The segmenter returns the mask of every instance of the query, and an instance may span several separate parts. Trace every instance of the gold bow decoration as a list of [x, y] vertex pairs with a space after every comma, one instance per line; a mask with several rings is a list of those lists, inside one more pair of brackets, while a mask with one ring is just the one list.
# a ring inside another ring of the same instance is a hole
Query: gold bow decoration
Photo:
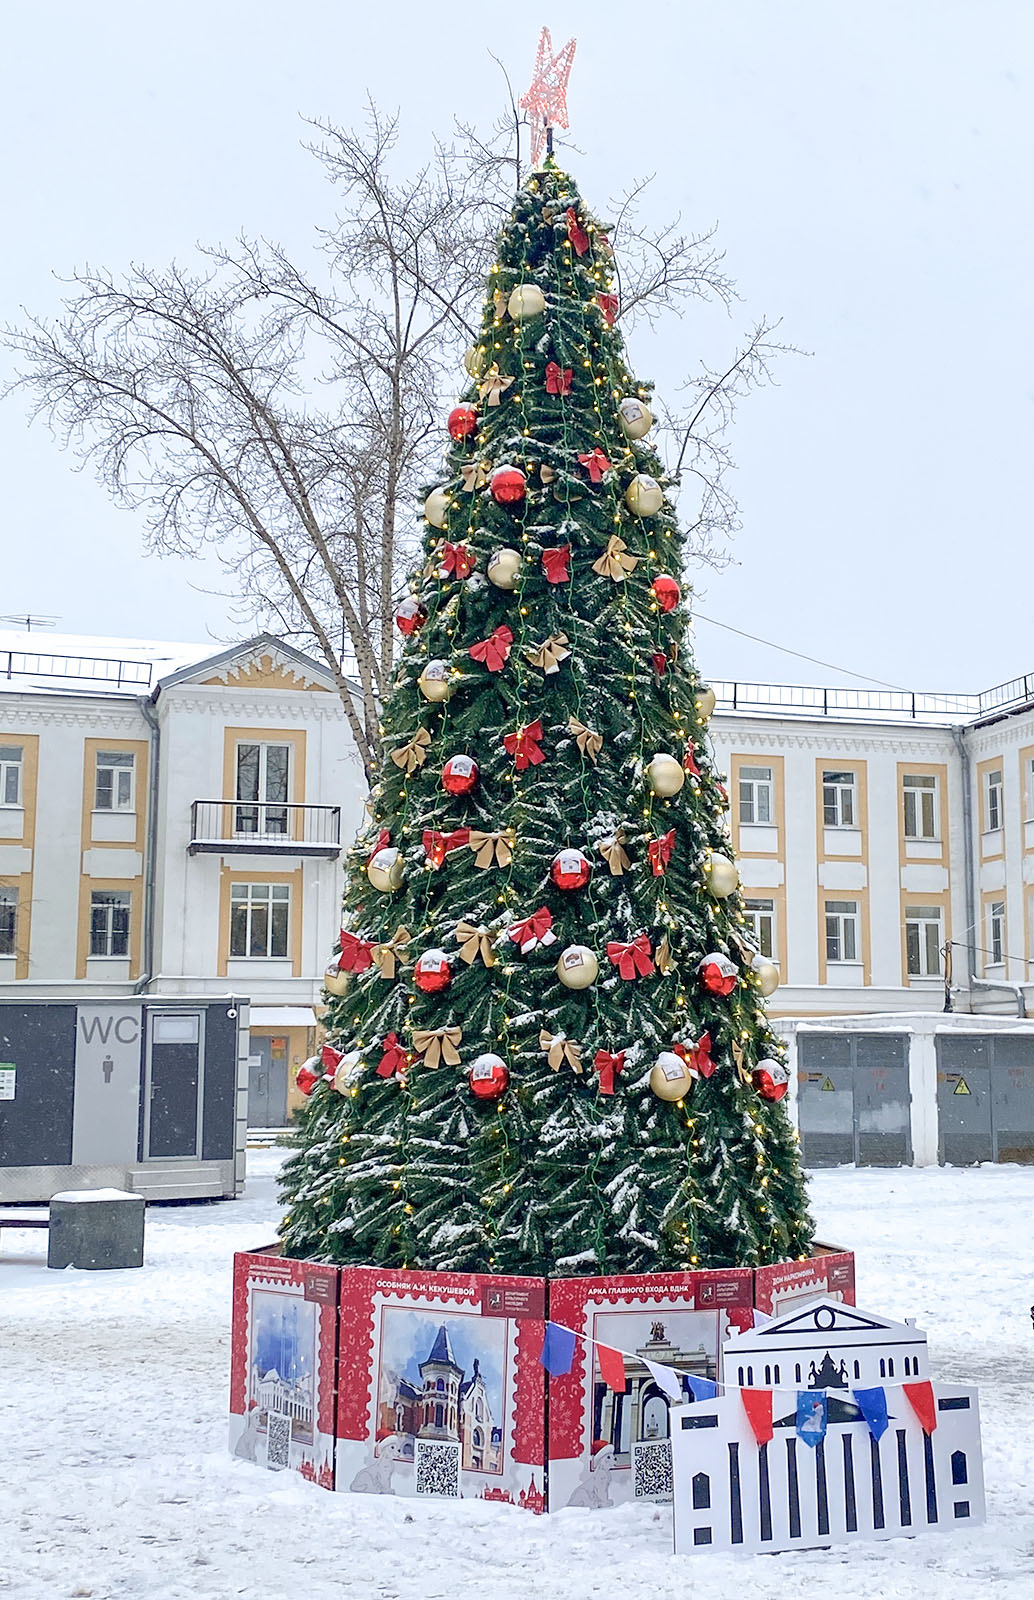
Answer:
[[492, 298], [496, 319], [500, 322], [507, 313], [509, 297], [508, 293], [501, 289], [494, 291]]
[[424, 764], [431, 741], [430, 732], [420, 727], [409, 742], [390, 752], [390, 759], [409, 776]]
[[568, 639], [566, 634], [560, 633], [548, 637], [543, 643], [525, 651], [525, 655], [530, 664], [542, 670], [548, 675], [558, 671], [560, 663], [572, 654], [567, 647]]
[[501, 374], [497, 365], [493, 365], [478, 384], [478, 391], [482, 400], [487, 400], [488, 407], [498, 407], [503, 393], [515, 382], [514, 377]]
[[426, 1066], [432, 1069], [438, 1067], [443, 1060], [446, 1065], [454, 1066], [460, 1064], [460, 1056], [457, 1047], [462, 1039], [462, 1029], [457, 1026], [432, 1030], [414, 1030], [412, 1037], [413, 1048], [424, 1060]]
[[631, 866], [631, 861], [624, 847], [625, 835], [624, 830], [619, 828], [610, 839], [599, 842], [597, 849], [607, 863], [612, 876], [623, 875]]
[[603, 743], [602, 735], [588, 727], [575, 717], [571, 716], [568, 726], [570, 732], [575, 736], [576, 742], [581, 753], [589, 758], [595, 766]]
[[758, 953], [758, 948], [748, 937], [733, 928], [729, 935], [730, 942], [735, 946], [745, 964], [749, 966]]
[[554, 469], [547, 464], [541, 464], [539, 470], [540, 479], [543, 484], [547, 485], [554, 481], [556, 477], [556, 473]]
[[460, 468], [463, 492], [471, 494], [487, 485], [489, 469], [488, 464], [478, 461], [463, 464]]
[[411, 937], [405, 927], [399, 926], [390, 941], [376, 944], [373, 953], [373, 962], [378, 967], [381, 978], [395, 979], [398, 964], [405, 962], [405, 952], [410, 942]]
[[511, 862], [515, 836], [512, 828], [493, 833], [470, 829], [469, 847], [475, 854], [475, 865], [479, 868], [486, 869], [496, 865], [502, 867], [508, 866]]
[[669, 976], [676, 967], [671, 953], [669, 939], [666, 933], [657, 948], [654, 958], [656, 966], [662, 976]]
[[746, 1065], [744, 1048], [738, 1039], [734, 1038], [730, 1046], [738, 1074], [742, 1082], [748, 1087], [753, 1087], [753, 1081], [751, 1073]]
[[627, 547], [624, 541], [617, 535], [612, 535], [603, 554], [592, 565], [592, 569], [599, 575], [610, 578], [615, 582], [622, 582], [637, 566], [639, 558], [626, 554]]
[[552, 1034], [544, 1028], [540, 1033], [540, 1048], [547, 1052], [548, 1065], [557, 1072], [566, 1060], [576, 1074], [582, 1075], [581, 1045], [573, 1041], [569, 1041], [563, 1033]]
[[479, 955], [486, 969], [496, 965], [492, 936], [483, 925], [476, 926], [462, 919], [456, 924], [455, 936], [460, 945], [459, 956], [466, 964], [473, 964]]

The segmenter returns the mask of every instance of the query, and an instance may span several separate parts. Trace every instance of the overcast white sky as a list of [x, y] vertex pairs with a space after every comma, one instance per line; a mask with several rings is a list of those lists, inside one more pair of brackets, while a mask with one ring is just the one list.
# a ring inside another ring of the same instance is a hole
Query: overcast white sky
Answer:
[[[584, 153], [563, 157], [595, 210], [643, 172], [657, 172], [650, 207], [659, 221], [678, 210], [692, 229], [716, 221], [744, 300], [731, 316], [706, 308], [631, 341], [633, 368], [668, 391], [703, 352], [717, 360], [756, 315], [782, 315], [784, 337], [814, 354], [784, 363], [780, 387], [757, 394], [742, 411], [735, 441], [744, 524], [729, 571], [697, 576], [701, 610], [738, 628], [890, 683], [918, 689], [978, 689], [1033, 668], [1030, 438], [1033, 416], [1034, 234], [1030, 179], [1034, 142], [1034, 5], [1018, 0], [653, 0], [649, 7], [603, 0], [502, 7], [393, 0], [381, 4], [184, 0], [171, 7], [103, 0], [96, 6], [42, 1], [6, 11], [0, 316], [55, 306], [54, 274], [76, 265], [188, 259], [195, 240], [227, 240], [241, 230], [277, 238], [301, 255], [331, 200], [316, 164], [301, 148], [303, 115], [359, 120], [366, 91], [403, 114], [406, 158], [416, 164], [432, 131], [448, 132], [454, 113], [487, 125], [503, 107], [494, 50], [522, 89], [530, 77], [539, 25], [579, 41], [569, 98], [573, 138]], [[187, 639], [226, 636], [225, 605], [190, 586], [221, 584], [219, 574], [142, 557], [139, 527], [9, 402], [0, 409], [4, 533], [0, 609], [58, 614], [62, 631]], [[834, 682], [830, 673], [699, 623], [698, 656], [709, 675], [787, 682]]]

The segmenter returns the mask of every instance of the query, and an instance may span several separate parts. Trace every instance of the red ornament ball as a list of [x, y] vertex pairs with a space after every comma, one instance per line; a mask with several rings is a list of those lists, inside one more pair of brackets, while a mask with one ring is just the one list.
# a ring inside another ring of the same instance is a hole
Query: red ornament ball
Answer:
[[527, 488], [525, 475], [520, 469], [513, 467], [501, 467], [492, 474], [490, 481], [491, 492], [498, 504], [515, 504], [524, 500]]
[[427, 618], [426, 610], [419, 600], [414, 596], [407, 596], [400, 604], [396, 613], [395, 620], [400, 632], [407, 637], [418, 631]]
[[447, 422], [448, 431], [453, 439], [458, 440], [471, 436], [476, 430], [478, 421], [477, 412], [474, 407], [467, 405], [458, 405], [449, 414]]
[[414, 979], [418, 988], [425, 993], [434, 993], [443, 990], [451, 983], [452, 974], [447, 955], [441, 949], [430, 949], [420, 956], [415, 965]]
[[590, 878], [591, 865], [588, 859], [579, 849], [565, 849], [558, 853], [551, 866], [551, 877], [554, 884], [560, 889], [570, 891], [584, 887]]
[[760, 1061], [752, 1075], [753, 1085], [762, 1098], [773, 1103], [782, 1099], [788, 1091], [789, 1083], [789, 1072], [785, 1064], [771, 1058]]
[[666, 613], [672, 611], [679, 603], [681, 596], [680, 586], [674, 578], [665, 574], [660, 574], [652, 581], [651, 588], [653, 593], [659, 604], [661, 610]]
[[309, 1096], [320, 1079], [321, 1075], [312, 1070], [309, 1064], [305, 1063], [298, 1070], [296, 1078], [296, 1086], [303, 1095]]
[[449, 759], [445, 764], [442, 771], [442, 787], [451, 795], [463, 795], [472, 791], [479, 781], [479, 770], [477, 762], [471, 757], [464, 755], [457, 755]]
[[730, 994], [737, 983], [738, 971], [734, 963], [723, 953], [717, 952], [706, 955], [700, 963], [698, 969], [703, 987], [712, 994], [723, 996]]
[[508, 1070], [502, 1058], [493, 1053], [487, 1053], [478, 1057], [472, 1064], [468, 1072], [468, 1082], [473, 1093], [478, 1099], [489, 1100], [497, 1099], [506, 1089], [508, 1082]]

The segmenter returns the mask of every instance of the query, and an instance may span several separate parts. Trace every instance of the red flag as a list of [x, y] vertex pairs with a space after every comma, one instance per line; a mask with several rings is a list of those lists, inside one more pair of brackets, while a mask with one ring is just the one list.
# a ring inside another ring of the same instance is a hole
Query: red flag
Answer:
[[542, 550], [542, 563], [547, 581], [553, 584], [569, 582], [569, 562], [572, 548], [568, 545]]
[[931, 1435], [937, 1425], [936, 1409], [931, 1381], [924, 1381], [917, 1383], [902, 1385], [905, 1394], [926, 1435]]
[[596, 1052], [594, 1065], [599, 1074], [599, 1086], [601, 1095], [612, 1096], [615, 1091], [615, 1080], [625, 1065], [625, 1051], [611, 1054], [601, 1049]]
[[771, 1390], [742, 1388], [740, 1392], [744, 1410], [759, 1447], [771, 1441], [774, 1433], [772, 1417], [773, 1411], [773, 1398]]
[[496, 628], [489, 638], [470, 647], [468, 653], [475, 661], [483, 662], [487, 666], [489, 671], [497, 672], [501, 671], [508, 658], [513, 641], [513, 632], [507, 625], [503, 624]]
[[596, 1346], [597, 1358], [601, 1376], [609, 1388], [617, 1393], [625, 1393], [627, 1384], [623, 1353], [597, 1342]]
[[601, 480], [603, 473], [611, 469], [611, 463], [603, 451], [597, 447], [591, 452], [578, 455], [579, 463], [587, 469], [591, 483], [598, 484]]
[[517, 771], [526, 770], [529, 765], [541, 764], [545, 758], [538, 742], [543, 738], [543, 729], [541, 721], [537, 719], [524, 728], [504, 736], [504, 747], [507, 753], [514, 756]]
[[546, 393], [562, 396], [570, 394], [573, 384], [573, 368], [562, 368], [555, 362], [549, 361], [546, 368]]
[[576, 212], [574, 207], [569, 207], [566, 213], [568, 225], [569, 238], [578, 256], [584, 255], [590, 249], [590, 240], [588, 234], [578, 221]]

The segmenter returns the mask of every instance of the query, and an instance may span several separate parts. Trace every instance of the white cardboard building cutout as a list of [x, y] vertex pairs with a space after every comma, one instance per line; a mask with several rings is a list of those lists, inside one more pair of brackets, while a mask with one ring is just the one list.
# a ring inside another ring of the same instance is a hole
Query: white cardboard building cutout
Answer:
[[[759, 1448], [735, 1386], [717, 1399], [670, 1408], [676, 1554], [707, 1550], [772, 1551], [828, 1545], [846, 1540], [887, 1538], [978, 1523], [985, 1518], [977, 1391], [967, 1386], [932, 1384], [937, 1425], [928, 1437], [900, 1385], [928, 1379], [926, 1340], [921, 1330], [824, 1299], [732, 1337], [723, 1348], [725, 1384], [736, 1386], [742, 1365], [745, 1387], [773, 1389], [773, 1439]], [[797, 1391], [825, 1389], [829, 1420], [824, 1440], [813, 1447], [796, 1433]], [[850, 1391], [884, 1386], [889, 1422], [879, 1441], [874, 1439]]]

